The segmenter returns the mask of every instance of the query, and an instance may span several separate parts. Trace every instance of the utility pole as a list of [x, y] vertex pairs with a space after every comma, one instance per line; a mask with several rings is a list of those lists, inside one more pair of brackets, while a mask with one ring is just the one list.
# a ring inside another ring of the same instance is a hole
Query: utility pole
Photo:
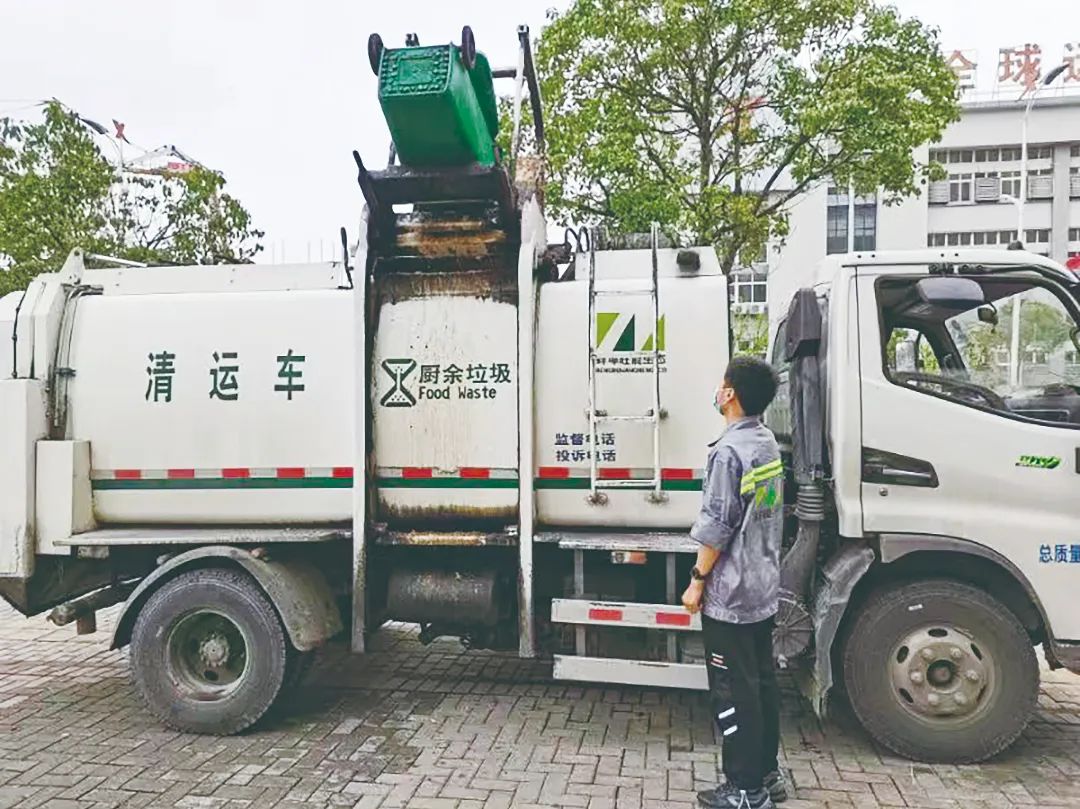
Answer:
[[[1022, 117], [1021, 134], [1020, 196], [1017, 206], [1018, 214], [1018, 232], [1017, 241], [1022, 244], [1025, 238], [1024, 221], [1024, 211], [1027, 195], [1027, 182], [1028, 118], [1040, 90], [1053, 82], [1065, 71], [1067, 65], [1063, 64], [1051, 71], [1037, 84], [1032, 89]], [[1021, 312], [1023, 292], [1014, 297], [1011, 320], [1010, 361], [1009, 386], [1014, 390], [1020, 388], [1020, 340]]]

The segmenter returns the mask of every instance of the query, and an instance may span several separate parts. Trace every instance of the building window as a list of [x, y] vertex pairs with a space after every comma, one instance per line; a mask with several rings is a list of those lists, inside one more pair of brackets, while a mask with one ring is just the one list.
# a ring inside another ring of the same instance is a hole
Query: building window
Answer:
[[1021, 150], [1019, 146], [1015, 147], [1006, 147], [1001, 149], [1000, 156], [1001, 161], [1019, 161], [1021, 158]]
[[[996, 231], [987, 231], [932, 232], [927, 235], [927, 247], [940, 247], [944, 246], [957, 247], [973, 246], [977, 247], [994, 246], [1006, 246], [1017, 238], [1017, 231]], [[1029, 244], [1048, 244], [1050, 239], [1050, 229], [1034, 229], [1025, 231]], [[1077, 229], [1078, 240], [1080, 240], [1080, 229]]]
[[1052, 147], [1048, 145], [1036, 146], [1028, 145], [1028, 160], [1052, 159]]
[[950, 203], [964, 203], [972, 201], [972, 174], [968, 174], [950, 175], [949, 182], [949, 188], [950, 194], [949, 199]]
[[1080, 143], [1072, 145], [1070, 149], [1070, 156], [1075, 158], [1076, 157], [1080, 157]]
[[846, 253], [848, 245], [848, 209], [846, 205], [830, 205], [827, 210], [827, 254]]
[[947, 150], [932, 149], [929, 153], [929, 161], [943, 164], [947, 162], [948, 158]]
[[974, 153], [972, 149], [963, 149], [959, 150], [949, 150], [949, 163], [972, 163], [974, 158]]
[[1025, 352], [1024, 361], [1027, 365], [1039, 366], [1044, 366], [1048, 364], [1048, 354], [1043, 348], [1030, 348]]
[[1068, 229], [1068, 240], [1071, 242], [1080, 242], [1080, 227], [1074, 227]]
[[854, 249], [858, 251], [870, 251], [876, 249], [876, 213], [877, 209], [876, 202], [868, 204], [864, 203], [855, 205], [854, 212]]
[[995, 148], [990, 149], [980, 149], [976, 150], [975, 158], [976, 162], [997, 162], [999, 159], [999, 149]]
[[1007, 171], [1001, 173], [1001, 194], [1011, 196], [1018, 199], [1020, 195], [1020, 171]]
[[733, 298], [735, 304], [765, 304], [767, 300], [767, 273], [757, 270], [742, 270], [734, 273]]

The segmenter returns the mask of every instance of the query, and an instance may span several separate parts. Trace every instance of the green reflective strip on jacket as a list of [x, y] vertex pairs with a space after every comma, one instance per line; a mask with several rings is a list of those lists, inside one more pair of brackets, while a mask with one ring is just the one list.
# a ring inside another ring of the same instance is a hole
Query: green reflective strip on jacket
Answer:
[[741, 477], [740, 494], [747, 494], [754, 490], [757, 485], [773, 478], [781, 476], [783, 472], [782, 460], [779, 459], [761, 466], [753, 468]]

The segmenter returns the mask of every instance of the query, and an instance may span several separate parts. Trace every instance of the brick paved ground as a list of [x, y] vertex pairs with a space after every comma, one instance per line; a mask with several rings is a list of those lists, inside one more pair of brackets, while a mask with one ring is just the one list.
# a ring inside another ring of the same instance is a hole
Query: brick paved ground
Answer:
[[[360, 659], [332, 649], [281, 714], [255, 732], [227, 739], [181, 735], [162, 728], [146, 714], [129, 682], [126, 655], [105, 650], [105, 632], [81, 638], [70, 628], [57, 629], [39, 619], [27, 621], [0, 606], [0, 807], [55, 807], [61, 809], [120, 807], [316, 807], [490, 809], [541, 807], [620, 809], [693, 807], [693, 792], [716, 778], [718, 754], [704, 701], [699, 695], [628, 688], [589, 688], [550, 682], [547, 667], [503, 655], [460, 652], [453, 642], [422, 648], [406, 628], [382, 633], [376, 651]], [[798, 797], [784, 807], [941, 807], [1080, 806], [1080, 676], [1047, 673], [1038, 717], [1018, 745], [996, 762], [966, 767], [912, 765], [879, 751], [844, 712], [822, 728], [793, 695], [786, 695], [783, 735], [784, 754], [798, 784]]]

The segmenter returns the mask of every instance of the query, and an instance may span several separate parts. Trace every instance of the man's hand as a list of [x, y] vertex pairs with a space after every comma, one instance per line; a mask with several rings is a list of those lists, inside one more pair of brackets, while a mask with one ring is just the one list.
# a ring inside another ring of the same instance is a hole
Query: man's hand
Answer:
[[685, 590], [682, 597], [682, 603], [685, 609], [692, 614], [700, 611], [704, 590], [705, 582], [700, 580], [693, 580]]

